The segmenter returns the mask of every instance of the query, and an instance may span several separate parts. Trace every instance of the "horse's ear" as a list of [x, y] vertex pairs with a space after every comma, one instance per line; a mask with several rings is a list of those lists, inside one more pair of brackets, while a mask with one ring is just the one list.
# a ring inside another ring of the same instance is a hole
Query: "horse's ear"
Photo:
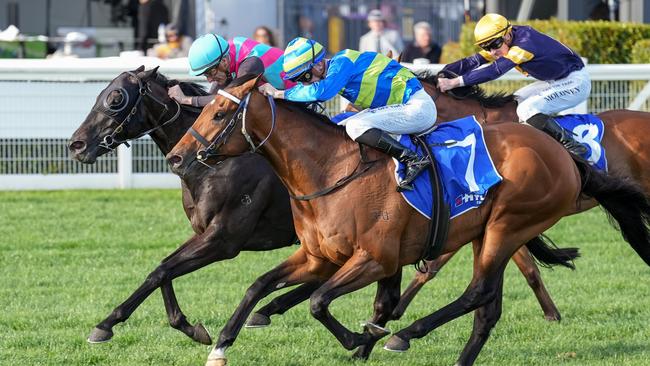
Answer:
[[145, 70], [145, 66], [143, 65], [142, 65], [136, 69], [135, 72], [136, 74], [141, 72]]
[[144, 77], [147, 78], [155, 78], [156, 75], [159, 67], [160, 66], [156, 66], [156, 67], [145, 72]]
[[402, 57], [402, 53], [399, 53], [396, 59], [397, 62], [400, 63], [401, 63]]
[[241, 80], [240, 86], [238, 88], [242, 93], [242, 95], [247, 93], [254, 89], [264, 74], [260, 74], [256, 76], [251, 76], [250, 79], [246, 80]]

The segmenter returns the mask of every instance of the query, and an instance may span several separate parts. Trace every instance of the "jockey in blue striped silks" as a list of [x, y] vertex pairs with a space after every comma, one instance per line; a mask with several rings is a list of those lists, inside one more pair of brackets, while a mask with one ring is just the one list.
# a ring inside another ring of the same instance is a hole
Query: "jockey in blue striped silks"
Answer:
[[408, 166], [405, 178], [400, 184], [399, 189], [412, 189], [410, 183], [429, 163], [393, 138], [390, 134], [410, 134], [423, 132], [431, 128], [435, 122], [437, 114], [435, 104], [414, 74], [394, 60], [375, 52], [363, 52], [347, 49], [339, 52], [330, 59], [326, 59], [324, 46], [315, 41], [300, 37], [291, 41], [285, 50], [283, 67], [286, 74], [285, 78], [299, 83], [295, 86], [282, 92], [267, 84], [260, 88], [263, 93], [296, 102], [311, 102], [328, 100], [339, 94], [363, 110], [344, 121], [348, 135], [356, 141], [373, 147], [393, 157]]

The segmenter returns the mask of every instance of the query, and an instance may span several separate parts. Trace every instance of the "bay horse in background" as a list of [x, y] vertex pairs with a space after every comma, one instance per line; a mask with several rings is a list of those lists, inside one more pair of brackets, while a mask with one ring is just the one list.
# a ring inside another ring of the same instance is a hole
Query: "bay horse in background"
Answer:
[[[202, 324], [190, 325], [179, 306], [171, 283], [174, 279], [203, 267], [211, 263], [236, 257], [242, 251], [264, 251], [288, 246], [297, 242], [287, 191], [262, 157], [255, 154], [246, 154], [222, 163], [218, 169], [203, 167], [195, 170], [193, 175], [181, 179], [183, 207], [195, 234], [168, 256], [149, 274], [144, 282], [128, 299], [118, 306], [94, 328], [88, 339], [92, 343], [108, 341], [113, 337], [113, 327], [118, 323], [126, 321], [139, 305], [156, 289], [160, 286], [170, 325], [201, 344], [211, 344], [212, 340]], [[125, 141], [149, 134], [163, 155], [169, 152], [199, 115], [200, 109], [180, 105], [168, 97], [167, 90], [170, 82], [155, 69], [146, 71], [141, 67], [136, 70], [119, 74], [99, 95], [94, 106], [70, 140], [69, 149], [73, 158], [87, 164], [93, 164], [98, 157], [109, 152]], [[189, 83], [179, 83], [186, 95], [207, 95], [200, 86]], [[313, 290], [307, 287], [297, 291]]]
[[[358, 145], [348, 138], [344, 130], [298, 105], [283, 101], [276, 104], [255, 90], [257, 79], [223, 90], [210, 105], [206, 106], [192, 128], [167, 155], [173, 170], [181, 176], [190, 175], [199, 164], [199, 152], [214, 154], [223, 159], [245, 153], [249, 146], [263, 154], [293, 196], [310, 194], [329, 186], [344, 173], [356, 171], [358, 164], [369, 164], [358, 177], [329, 195], [306, 201], [292, 200], [291, 205], [301, 246], [291, 257], [255, 281], [223, 330], [208, 359], [208, 365], [225, 364], [225, 349], [232, 345], [256, 303], [271, 292], [288, 286], [314, 282], [323, 284], [310, 296], [310, 313], [325, 326], [347, 350], [355, 349], [367, 357], [376, 341], [389, 333], [383, 328], [397, 302], [402, 266], [416, 262], [424, 251], [428, 220], [408, 205], [395, 189], [393, 160], [377, 151], [366, 151], [367, 158], [360, 161]], [[452, 252], [473, 241], [474, 256], [473, 277], [466, 290], [457, 300], [395, 334], [384, 347], [390, 350], [403, 351], [409, 348], [409, 340], [424, 336], [437, 327], [476, 309], [472, 334], [458, 361], [460, 365], [472, 365], [500, 316], [504, 268], [508, 261], [521, 246], [553, 225], [564, 216], [576, 213], [581, 195], [595, 198], [616, 220], [625, 238], [646, 263], [650, 264], [650, 248], [648, 224], [650, 206], [643, 192], [627, 181], [596, 172], [583, 160], [574, 161], [566, 150], [541, 131], [512, 123], [483, 126], [484, 136], [493, 161], [503, 180], [489, 191], [482, 206], [451, 219], [448, 239], [442, 247], [442, 253]], [[365, 326], [363, 333], [351, 332], [329, 312], [330, 302], [343, 295], [357, 290], [378, 281], [373, 320]], [[388, 212], [389, 220], [375, 220], [372, 214], [373, 209]]]
[[[602, 143], [607, 155], [609, 173], [621, 177], [629, 177], [639, 184], [647, 196], [650, 196], [650, 113], [627, 110], [610, 110], [596, 115], [603, 121], [605, 128]], [[456, 88], [444, 94], [437, 89], [437, 75], [425, 71], [417, 74], [427, 92], [436, 103], [438, 122], [452, 121], [473, 114], [481, 124], [513, 123], [519, 120], [516, 112], [517, 102], [512, 94], [499, 93], [489, 94], [477, 86]], [[412, 300], [425, 283], [434, 278], [440, 269], [454, 255], [454, 252], [435, 261], [427, 263], [426, 272], [419, 272], [403, 293], [400, 301], [393, 314], [393, 319], [399, 319]], [[597, 203], [585, 204], [584, 209], [588, 209]]]

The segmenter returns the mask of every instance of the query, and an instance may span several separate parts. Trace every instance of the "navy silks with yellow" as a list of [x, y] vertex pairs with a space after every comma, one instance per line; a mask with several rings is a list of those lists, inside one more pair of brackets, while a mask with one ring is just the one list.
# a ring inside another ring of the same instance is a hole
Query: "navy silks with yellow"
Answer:
[[[584, 64], [579, 56], [569, 48], [560, 42], [528, 26], [512, 26], [512, 35], [513, 39], [508, 53], [495, 61], [488, 51], [483, 51], [445, 66], [444, 70], [448, 70], [462, 76], [465, 85], [475, 85], [498, 78], [514, 67], [521, 72], [543, 81], [557, 80], [566, 77], [572, 72], [583, 68]], [[476, 69], [487, 62], [493, 62], [485, 67]]]

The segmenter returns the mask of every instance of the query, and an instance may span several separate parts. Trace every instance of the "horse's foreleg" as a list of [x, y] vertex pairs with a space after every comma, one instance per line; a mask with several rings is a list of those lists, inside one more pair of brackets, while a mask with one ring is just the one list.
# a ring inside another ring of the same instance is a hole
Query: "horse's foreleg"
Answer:
[[396, 305], [400, 299], [400, 291], [402, 272], [401, 267], [396, 274], [390, 277], [383, 279], [378, 282], [377, 291], [374, 303], [374, 313], [372, 318], [364, 327], [364, 333], [368, 333], [374, 337], [366, 344], [359, 347], [353, 357], [367, 360], [371, 352], [378, 339], [379, 339], [390, 332], [384, 328], [387, 322], [392, 319], [391, 315]]
[[436, 276], [439, 271], [453, 256], [457, 252], [450, 252], [440, 256], [434, 260], [426, 262], [426, 272], [421, 272], [417, 271], [415, 278], [411, 282], [401, 296], [398, 304], [395, 308], [391, 317], [394, 320], [399, 320], [415, 296], [425, 284]]
[[241, 302], [221, 332], [218, 340], [208, 357], [206, 365], [226, 365], [225, 350], [232, 345], [249, 315], [260, 300], [272, 292], [286, 287], [302, 283], [322, 281], [327, 278], [336, 270], [336, 266], [307, 255], [305, 251], [301, 246], [292, 256], [270, 271], [260, 277], [250, 286]]
[[529, 285], [533, 291], [541, 306], [546, 320], [553, 321], [562, 319], [559, 311], [550, 296], [544, 285], [538, 268], [528, 249], [522, 247], [513, 255], [512, 259], [516, 264], [526, 279]]
[[192, 327], [185, 319], [175, 299], [171, 300], [167, 299], [167, 295], [173, 295], [173, 291], [168, 291], [171, 286], [172, 279], [196, 270], [216, 261], [233, 257], [237, 253], [214, 249], [219, 244], [212, 240], [213, 236], [208, 231], [200, 235], [196, 234], [166, 258], [162, 262], [156, 269], [149, 274], [143, 284], [125, 301], [114, 309], [108, 317], [98, 324], [89, 336], [88, 341], [92, 343], [104, 342], [110, 340], [113, 335], [112, 329], [116, 324], [126, 321], [135, 310], [155, 289], [168, 283], [168, 289], [163, 291], [163, 295], [172, 326], [182, 331], [196, 341], [204, 343], [209, 341], [201, 331], [202, 326]]
[[[359, 346], [366, 344], [376, 337], [367, 332], [362, 334], [353, 332], [346, 328], [336, 319], [332, 315], [329, 311], [329, 306], [332, 301], [342, 295], [357, 290], [386, 277], [384, 269], [368, 252], [361, 250], [357, 250], [334, 275], [317, 290], [310, 298], [310, 306], [311, 314], [318, 320], [337, 338], [344, 348], [351, 350]], [[374, 329], [379, 333], [383, 333], [379, 328]]]
[[313, 292], [319, 287], [321, 286], [322, 282], [310, 282], [302, 285], [295, 289], [293, 289], [282, 295], [274, 299], [266, 305], [255, 312], [250, 316], [245, 326], [248, 328], [258, 328], [268, 326], [271, 322], [270, 316], [275, 315], [280, 315], [302, 302], [308, 299]]

